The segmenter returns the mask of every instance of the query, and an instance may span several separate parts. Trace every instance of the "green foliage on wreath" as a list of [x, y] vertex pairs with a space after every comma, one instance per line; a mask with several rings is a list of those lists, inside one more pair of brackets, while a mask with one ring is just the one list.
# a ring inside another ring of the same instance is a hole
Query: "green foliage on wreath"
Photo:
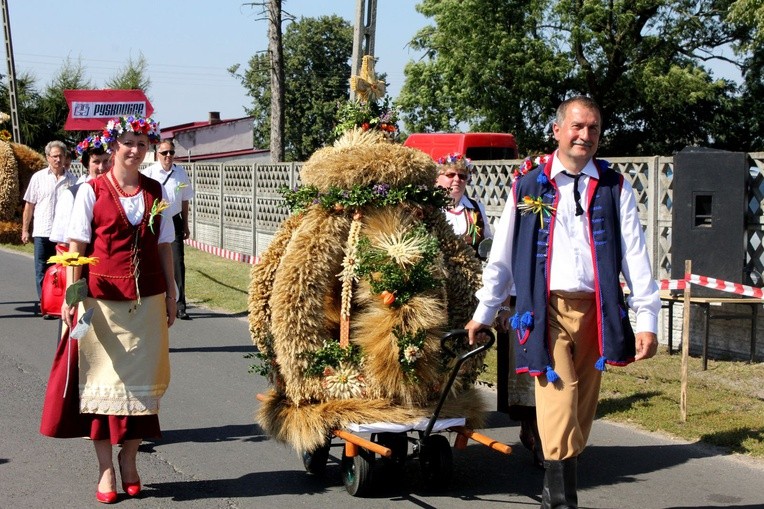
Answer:
[[300, 186], [290, 190], [287, 186], [282, 186], [279, 190], [285, 200], [286, 205], [292, 213], [298, 213], [313, 205], [319, 205], [330, 210], [343, 210], [349, 207], [355, 208], [365, 206], [384, 207], [396, 205], [407, 201], [439, 208], [445, 207], [451, 201], [446, 189], [439, 187], [409, 184], [397, 187], [393, 187], [384, 183], [363, 186], [357, 185], [349, 189], [334, 187], [329, 188], [325, 193], [320, 193], [315, 186]]
[[373, 101], [363, 102], [355, 100], [350, 100], [338, 105], [337, 118], [336, 116], [337, 123], [333, 131], [333, 135], [338, 138], [345, 132], [354, 128], [359, 127], [365, 130], [372, 129], [378, 129], [394, 135], [397, 130], [398, 114], [397, 109], [391, 103], [389, 96], [385, 96], [381, 102]]
[[441, 281], [438, 277], [433, 265], [438, 256], [439, 246], [437, 239], [429, 233], [424, 225], [420, 224], [404, 233], [400, 240], [404, 242], [415, 239], [420, 256], [416, 263], [403, 265], [395, 260], [388, 251], [378, 246], [374, 246], [367, 236], [361, 236], [357, 248], [358, 258], [357, 275], [368, 280], [372, 291], [377, 294], [387, 291], [395, 295], [395, 300], [392, 304], [393, 307], [399, 307], [408, 302], [413, 296], [441, 286]]
[[412, 381], [416, 381], [417, 379], [414, 369], [417, 361], [424, 353], [423, 349], [426, 337], [426, 330], [417, 330], [415, 333], [403, 332], [400, 327], [394, 327], [393, 332], [396, 338], [399, 350], [399, 361], [403, 370]]
[[304, 354], [307, 358], [308, 364], [307, 374], [311, 376], [322, 376], [324, 371], [327, 367], [338, 368], [341, 363], [357, 366], [361, 363], [361, 355], [360, 346], [352, 344], [345, 348], [340, 345], [338, 341], [324, 341], [322, 348], [313, 352], [308, 352]]
[[248, 371], [251, 374], [257, 374], [269, 380], [274, 373], [274, 365], [275, 353], [273, 350], [273, 337], [268, 333], [263, 342], [263, 348], [255, 352], [245, 354], [243, 357], [247, 359], [255, 359], [258, 361], [249, 366]]

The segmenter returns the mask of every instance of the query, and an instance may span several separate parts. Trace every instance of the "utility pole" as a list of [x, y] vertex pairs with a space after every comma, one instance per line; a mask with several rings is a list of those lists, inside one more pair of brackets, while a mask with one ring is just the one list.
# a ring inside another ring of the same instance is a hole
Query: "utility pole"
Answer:
[[283, 56], [282, 33], [281, 23], [282, 19], [282, 0], [267, 0], [268, 18], [268, 36], [269, 42], [268, 51], [271, 68], [270, 72], [271, 94], [271, 119], [270, 148], [271, 162], [280, 162], [284, 160], [285, 153], [283, 141], [284, 135], [285, 113], [284, 109], [285, 93], [284, 83], [285, 79]]
[[8, 70], [9, 81], [8, 85], [9, 93], [10, 114], [12, 126], [12, 138], [14, 142], [21, 143], [18, 114], [17, 99], [16, 78], [14, 58], [12, 43], [10, 23], [8, 7], [6, 0], [0, 0], [0, 4], [2, 11], [4, 30], [6, 55]]
[[[359, 74], [361, 68], [363, 56], [366, 55], [374, 56], [374, 48], [376, 25], [377, 0], [356, 0], [356, 7], [354, 24], [353, 48], [351, 70], [351, 76], [355, 76]], [[356, 93], [351, 90], [351, 100], [356, 98]]]

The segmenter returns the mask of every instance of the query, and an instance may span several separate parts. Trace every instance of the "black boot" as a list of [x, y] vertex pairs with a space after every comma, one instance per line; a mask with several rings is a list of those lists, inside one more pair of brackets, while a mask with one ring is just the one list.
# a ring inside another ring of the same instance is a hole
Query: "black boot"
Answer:
[[548, 460], [544, 462], [545, 469], [545, 473], [543, 485], [541, 509], [577, 509], [577, 458], [573, 457], [560, 461], [552, 461]]

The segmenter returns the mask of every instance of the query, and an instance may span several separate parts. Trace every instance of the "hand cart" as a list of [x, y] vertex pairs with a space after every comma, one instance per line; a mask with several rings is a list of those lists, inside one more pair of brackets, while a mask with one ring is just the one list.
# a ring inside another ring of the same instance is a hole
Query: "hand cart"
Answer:
[[[373, 470], [376, 454], [395, 467], [402, 467], [408, 458], [418, 458], [425, 487], [430, 490], [442, 490], [447, 487], [452, 475], [452, 451], [448, 439], [440, 431], [456, 432], [454, 448], [464, 449], [469, 438], [499, 452], [509, 455], [512, 450], [510, 446], [483, 435], [465, 426], [466, 420], [462, 418], [439, 419], [439, 414], [463, 363], [492, 346], [495, 340], [493, 332], [489, 330], [484, 331], [489, 338], [487, 342], [465, 353], [457, 354], [450, 345], [467, 338], [467, 330], [459, 329], [447, 333], [441, 340], [441, 347], [447, 354], [456, 359], [448, 381], [444, 388], [432, 416], [413, 425], [388, 423], [352, 424], [347, 429], [333, 430], [322, 447], [303, 454], [303, 464], [308, 473], [319, 475], [325, 472], [332, 440], [336, 438], [344, 441], [340, 468], [344, 485], [349, 495], [361, 497], [369, 494], [372, 484]], [[369, 440], [356, 433], [371, 433]], [[409, 432], [416, 432], [416, 437], [408, 437]], [[409, 455], [409, 443], [414, 444]]]

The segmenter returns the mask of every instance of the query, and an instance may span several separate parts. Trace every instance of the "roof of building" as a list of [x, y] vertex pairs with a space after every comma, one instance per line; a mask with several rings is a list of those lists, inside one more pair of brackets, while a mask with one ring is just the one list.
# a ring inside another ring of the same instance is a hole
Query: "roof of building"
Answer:
[[215, 125], [235, 122], [248, 119], [253, 119], [254, 117], [247, 116], [245, 117], [241, 117], [230, 119], [222, 119], [218, 121], [211, 120], [190, 122], [167, 127], [161, 127], [161, 135], [162, 139], [169, 139], [174, 138], [176, 133], [194, 130]]

